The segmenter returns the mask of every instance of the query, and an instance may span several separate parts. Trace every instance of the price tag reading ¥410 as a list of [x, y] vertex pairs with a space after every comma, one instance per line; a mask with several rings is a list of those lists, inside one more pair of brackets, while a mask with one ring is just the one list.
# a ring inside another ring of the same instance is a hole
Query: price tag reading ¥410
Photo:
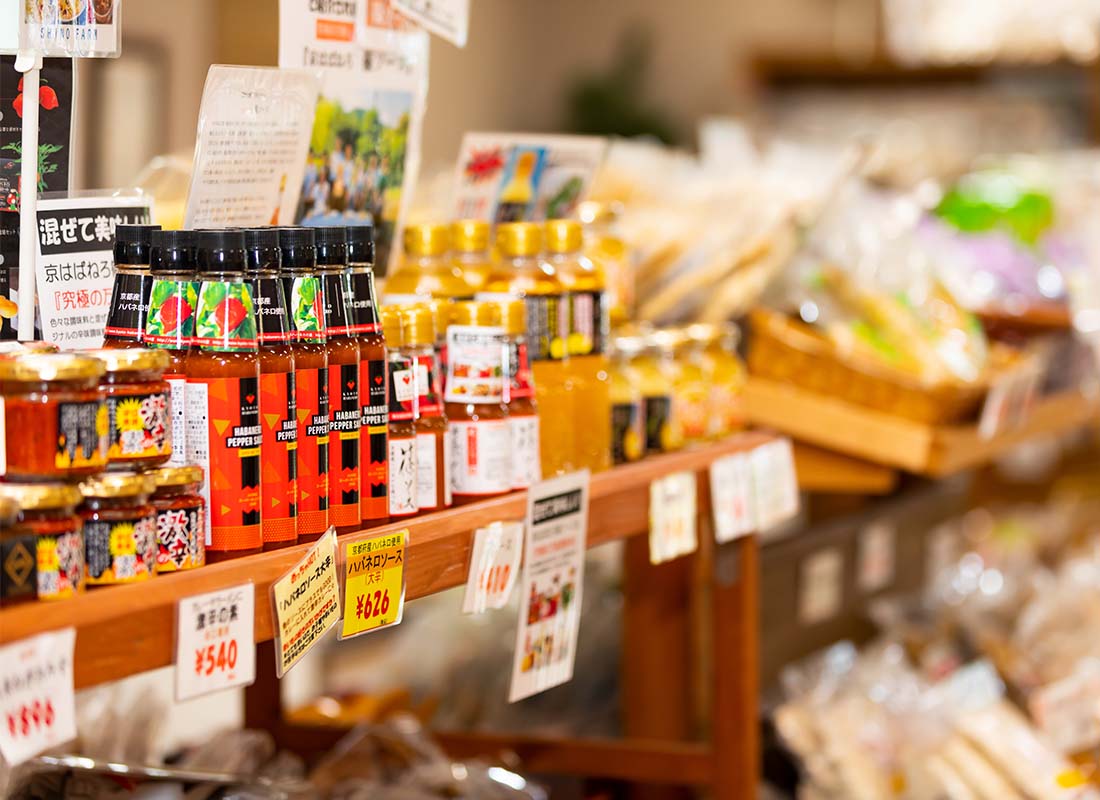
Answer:
[[178, 702], [216, 691], [249, 685], [255, 681], [254, 602], [254, 586], [248, 583], [181, 599], [177, 606], [176, 629], [176, 664], [175, 697]]
[[653, 481], [650, 486], [650, 561], [655, 565], [695, 552], [697, 546], [696, 515], [697, 504], [696, 478], [693, 472], [673, 473]]
[[495, 522], [487, 527], [476, 529], [462, 612], [472, 614], [482, 613], [488, 609], [500, 609], [506, 605], [512, 593], [521, 561], [524, 527], [523, 522]]
[[756, 512], [754, 502], [753, 471], [749, 453], [735, 453], [712, 462], [709, 473], [716, 542], [724, 543], [753, 532], [756, 528]]
[[68, 628], [59, 631], [38, 635], [0, 648], [0, 753], [12, 767], [47, 749], [68, 742], [76, 737], [73, 663], [76, 629]]
[[344, 614], [339, 639], [346, 639], [384, 627], [398, 624], [402, 621], [405, 589], [405, 576], [404, 571], [408, 529], [345, 544], [344, 563]]

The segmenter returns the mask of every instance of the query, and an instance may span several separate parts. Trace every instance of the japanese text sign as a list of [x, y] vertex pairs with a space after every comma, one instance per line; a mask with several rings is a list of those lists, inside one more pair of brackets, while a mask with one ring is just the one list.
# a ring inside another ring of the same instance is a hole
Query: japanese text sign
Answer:
[[335, 530], [331, 527], [292, 569], [272, 584], [271, 590], [276, 637], [276, 669], [281, 678], [291, 668], [316, 644], [340, 617], [339, 592], [336, 561], [337, 545]]
[[75, 738], [74, 666], [75, 628], [66, 629], [38, 635], [0, 648], [0, 753], [11, 766], [17, 765], [46, 749], [62, 744]]
[[498, 609], [506, 605], [511, 596], [521, 562], [524, 527], [523, 522], [494, 522], [488, 526], [476, 529], [462, 611], [466, 613], [481, 613], [488, 609]]
[[340, 639], [349, 638], [381, 628], [401, 623], [405, 591], [404, 572], [408, 529], [375, 537], [346, 543], [344, 558], [344, 608]]
[[181, 599], [177, 606], [176, 631], [176, 670], [175, 699], [181, 701], [219, 690], [250, 685], [255, 680], [254, 585], [251, 582]]

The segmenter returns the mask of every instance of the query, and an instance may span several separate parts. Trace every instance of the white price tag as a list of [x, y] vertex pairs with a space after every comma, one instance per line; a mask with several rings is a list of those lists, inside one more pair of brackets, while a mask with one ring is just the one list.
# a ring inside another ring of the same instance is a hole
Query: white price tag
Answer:
[[176, 668], [175, 699], [181, 701], [221, 690], [249, 685], [255, 681], [254, 586], [248, 583], [181, 599], [177, 606], [176, 631]]
[[649, 546], [651, 563], [658, 564], [695, 552], [697, 546], [696, 518], [697, 504], [696, 478], [694, 472], [678, 472], [654, 480], [650, 485], [650, 525]]
[[880, 520], [869, 524], [862, 532], [859, 541], [857, 579], [860, 589], [865, 592], [876, 592], [888, 586], [894, 578], [895, 568], [896, 529], [892, 522]]
[[811, 555], [803, 562], [800, 573], [799, 600], [799, 620], [807, 626], [823, 622], [835, 616], [841, 608], [843, 591], [843, 556], [839, 549], [827, 548]]
[[476, 530], [463, 606], [463, 613], [481, 613], [488, 609], [499, 609], [506, 605], [512, 594], [521, 561], [524, 526], [523, 522], [496, 522]]
[[1028, 361], [997, 379], [988, 391], [979, 422], [979, 433], [984, 438], [991, 438], [1001, 433], [1019, 428], [1026, 424], [1034, 407], [1041, 380], [1041, 372], [1036, 363]]
[[9, 765], [15, 766], [45, 750], [68, 742], [76, 737], [74, 690], [74, 652], [76, 632], [73, 627], [39, 635], [0, 648], [0, 752]]
[[756, 529], [756, 517], [750, 456], [746, 453], [736, 453], [716, 460], [711, 466], [709, 475], [716, 541], [724, 543], [752, 532]]
[[758, 529], [762, 532], [798, 515], [800, 501], [798, 485], [791, 442], [785, 438], [769, 442], [754, 449], [750, 454]]

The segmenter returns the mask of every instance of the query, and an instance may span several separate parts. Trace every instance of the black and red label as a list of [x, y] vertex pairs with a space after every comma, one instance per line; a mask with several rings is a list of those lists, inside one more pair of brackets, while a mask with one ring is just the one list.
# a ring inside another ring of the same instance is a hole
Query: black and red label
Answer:
[[297, 370], [295, 375], [298, 459], [297, 465], [298, 487], [298, 536], [318, 536], [329, 527], [328, 512], [329, 430], [328, 370], [324, 368], [303, 368]]
[[526, 342], [513, 338], [509, 341], [508, 358], [508, 379], [504, 385], [506, 403], [513, 399], [533, 397], [535, 392], [528, 355]]
[[346, 290], [345, 277], [342, 273], [326, 273], [321, 276], [321, 283], [323, 303], [325, 331], [328, 339], [349, 338], [353, 336], [353, 322], [348, 303], [348, 294]]
[[352, 332], [356, 334], [366, 334], [381, 332], [381, 325], [377, 306], [373, 272], [369, 270], [360, 270], [349, 273], [346, 277], [347, 303], [351, 318]]
[[359, 380], [359, 362], [348, 364], [329, 364], [330, 435], [329, 506], [330, 523], [339, 527], [359, 525], [360, 520], [359, 496], [360, 490], [360, 431], [362, 412], [360, 403]]
[[127, 272], [117, 270], [112, 291], [107, 321], [104, 330], [105, 338], [109, 340], [136, 341], [142, 340], [152, 287], [152, 277], [147, 273]]
[[257, 337], [261, 347], [266, 344], [282, 344], [291, 341], [291, 329], [283, 283], [278, 278], [258, 277], [251, 280], [257, 331]]
[[386, 363], [385, 359], [367, 359], [360, 362], [359, 372], [360, 378], [361, 423], [360, 442], [360, 512], [362, 520], [375, 520], [388, 518], [388, 424], [387, 401], [388, 387]]
[[261, 464], [263, 484], [263, 504], [262, 525], [264, 544], [293, 541], [297, 538], [297, 463], [298, 459], [295, 372], [268, 372], [260, 375], [260, 415], [262, 427]]
[[412, 358], [396, 354], [391, 351], [388, 357], [389, 383], [388, 398], [388, 422], [410, 421], [414, 419], [416, 391], [416, 386]]

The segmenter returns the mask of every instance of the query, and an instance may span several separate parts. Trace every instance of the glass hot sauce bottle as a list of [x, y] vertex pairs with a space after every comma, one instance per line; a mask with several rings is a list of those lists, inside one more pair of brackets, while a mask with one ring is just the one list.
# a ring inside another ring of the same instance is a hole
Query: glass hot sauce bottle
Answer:
[[161, 229], [159, 225], [117, 225], [115, 229], [114, 257], [115, 275], [104, 333], [104, 348], [141, 347], [146, 315], [151, 293], [150, 262], [151, 232]]
[[359, 386], [360, 347], [352, 330], [351, 314], [347, 302], [346, 283], [347, 257], [345, 227], [318, 227], [315, 232], [318, 274], [321, 278], [329, 373], [329, 519], [339, 534], [360, 530], [360, 444], [361, 410]]
[[203, 494], [208, 506], [207, 562], [219, 561], [262, 551], [260, 451], [262, 434], [259, 410], [259, 365], [256, 323], [251, 289], [244, 276], [244, 235], [238, 230], [203, 230], [196, 232], [196, 263], [201, 281], [193, 346], [186, 359], [187, 391], [187, 443], [189, 463], [204, 466]]
[[329, 528], [328, 493], [329, 439], [328, 365], [325, 337], [322, 291], [316, 269], [315, 229], [300, 227], [279, 229], [279, 245], [281, 253], [281, 278], [288, 307], [295, 371], [295, 403], [297, 426], [297, 533], [299, 542], [314, 541]]
[[413, 378], [413, 361], [405, 352], [401, 314], [395, 306], [382, 307], [381, 320], [386, 341], [389, 378], [388, 409], [388, 438], [389, 516], [397, 521], [418, 514], [417, 459], [417, 445], [414, 415], [415, 384]]
[[360, 516], [363, 525], [367, 527], [383, 524], [388, 521], [388, 478], [387, 403], [388, 377], [385, 339], [380, 319], [374, 280], [374, 254], [373, 227], [369, 225], [347, 226], [347, 296], [360, 357], [359, 384], [361, 411], [360, 450]]
[[435, 320], [431, 308], [425, 304], [401, 307], [403, 338], [402, 350], [412, 361], [414, 392], [414, 421], [417, 445], [418, 506], [421, 513], [439, 510], [450, 506], [452, 501], [449, 471], [450, 452], [447, 432], [448, 426], [438, 379], [438, 366], [435, 353]]
[[261, 524], [264, 550], [280, 549], [297, 543], [297, 424], [295, 404], [295, 367], [284, 288], [279, 278], [281, 263], [278, 229], [266, 227], [245, 230], [246, 273], [253, 295], [256, 313], [260, 369], [259, 403], [262, 429], [261, 458], [262, 495], [263, 503]]
[[504, 386], [504, 400], [507, 406], [512, 450], [512, 489], [526, 489], [541, 481], [540, 435], [540, 424], [527, 348], [526, 331], [526, 304], [524, 300], [511, 300], [501, 303], [503, 323], [508, 336], [508, 354]]

